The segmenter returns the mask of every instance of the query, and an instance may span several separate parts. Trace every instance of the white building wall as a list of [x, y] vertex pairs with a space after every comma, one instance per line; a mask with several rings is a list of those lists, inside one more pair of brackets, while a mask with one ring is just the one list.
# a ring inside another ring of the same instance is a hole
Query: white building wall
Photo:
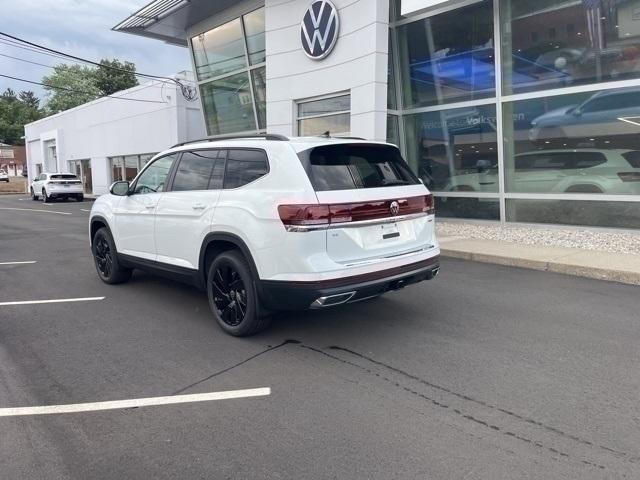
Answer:
[[47, 140], [55, 139], [57, 150], [57, 170], [69, 172], [69, 160], [91, 159], [93, 190], [96, 195], [106, 193], [111, 182], [111, 176], [107, 158], [115, 156], [144, 154], [160, 152], [176, 143], [206, 136], [199, 101], [187, 102], [174, 84], [152, 81], [114, 95], [130, 99], [103, 98], [29, 124], [25, 126], [29, 180], [36, 172], [35, 165], [44, 161], [44, 145]]
[[310, 2], [306, 0], [265, 0], [266, 24], [267, 128], [270, 133], [293, 135], [297, 134], [295, 118], [296, 101], [339, 92], [351, 92], [351, 135], [378, 140], [386, 140], [388, 42], [389, 0], [333, 0], [340, 13], [340, 32], [338, 41], [332, 53], [325, 59], [318, 61], [307, 58], [300, 42], [300, 23]]

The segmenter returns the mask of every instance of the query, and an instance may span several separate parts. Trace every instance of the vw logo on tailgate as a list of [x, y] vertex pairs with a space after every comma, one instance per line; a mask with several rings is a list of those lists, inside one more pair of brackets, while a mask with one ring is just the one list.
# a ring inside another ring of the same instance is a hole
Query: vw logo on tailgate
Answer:
[[316, 60], [320, 60], [328, 56], [334, 47], [337, 41], [339, 33], [339, 17], [337, 8], [329, 0], [317, 0], [312, 3], [307, 10], [301, 23], [301, 40], [304, 51], [309, 58]]

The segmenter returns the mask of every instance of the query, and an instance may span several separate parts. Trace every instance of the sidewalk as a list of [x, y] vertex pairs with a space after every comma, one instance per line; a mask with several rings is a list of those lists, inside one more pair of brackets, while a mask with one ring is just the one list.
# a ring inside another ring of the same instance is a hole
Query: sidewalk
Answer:
[[[528, 229], [522, 227], [486, 226], [442, 222], [438, 227], [442, 256], [516, 267], [547, 271], [635, 285], [640, 285], [640, 255], [615, 250], [627, 250], [624, 246], [614, 246], [607, 251], [603, 249], [573, 248], [557, 245], [547, 245], [525, 244], [532, 243], [530, 238], [549, 232], [552, 239], [555, 231], [531, 228], [532, 235], [524, 242], [506, 241], [498, 238], [508, 236], [510, 232], [516, 230], [520, 234]], [[637, 235], [621, 233], [620, 242], [636, 242], [640, 248], [640, 231]], [[580, 237], [583, 232], [576, 229], [575, 236]], [[477, 238], [488, 236], [496, 237], [495, 239]], [[589, 235], [598, 236], [598, 232], [589, 232]], [[607, 237], [617, 234], [606, 233]], [[636, 244], [629, 250], [635, 251]], [[567, 229], [562, 236], [567, 237]], [[457, 230], [464, 235], [456, 235]], [[549, 244], [549, 239], [545, 237], [545, 242]]]

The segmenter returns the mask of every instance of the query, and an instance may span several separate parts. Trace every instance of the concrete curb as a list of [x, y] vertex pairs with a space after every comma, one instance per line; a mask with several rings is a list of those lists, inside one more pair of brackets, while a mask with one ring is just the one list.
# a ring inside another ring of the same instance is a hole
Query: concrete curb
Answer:
[[551, 272], [634, 285], [640, 285], [640, 256], [634, 255], [554, 247], [532, 246], [485, 240], [476, 240], [442, 239], [441, 254], [445, 257], [464, 259], [479, 262]]

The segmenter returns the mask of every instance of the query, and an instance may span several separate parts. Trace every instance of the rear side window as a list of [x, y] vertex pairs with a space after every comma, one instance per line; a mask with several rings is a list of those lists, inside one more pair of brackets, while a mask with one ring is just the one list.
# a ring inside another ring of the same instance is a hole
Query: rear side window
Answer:
[[217, 162], [222, 161], [218, 159], [220, 155], [218, 150], [203, 150], [201, 151], [192, 151], [184, 152], [177, 169], [173, 183], [172, 191], [181, 191], [206, 190], [210, 188], [216, 188], [210, 186], [212, 174]]
[[267, 157], [265, 152], [260, 150], [251, 150], [233, 149], [228, 151], [224, 181], [224, 189], [231, 189], [241, 187], [254, 181], [267, 174], [269, 170]]
[[548, 153], [542, 152], [538, 154], [525, 155], [516, 158], [516, 170], [562, 170], [591, 168], [606, 163], [607, 159], [602, 153], [596, 152], [566, 151], [568, 152], [550, 152]]
[[622, 155], [633, 168], [640, 168], [640, 151], [630, 151], [623, 154]]
[[419, 181], [402, 158], [398, 149], [394, 147], [385, 145], [373, 145], [347, 144], [345, 145], [330, 145], [317, 147], [308, 152], [302, 152], [301, 157], [313, 186], [316, 191], [344, 190], [366, 188], [374, 188], [403, 185], [418, 184]]

